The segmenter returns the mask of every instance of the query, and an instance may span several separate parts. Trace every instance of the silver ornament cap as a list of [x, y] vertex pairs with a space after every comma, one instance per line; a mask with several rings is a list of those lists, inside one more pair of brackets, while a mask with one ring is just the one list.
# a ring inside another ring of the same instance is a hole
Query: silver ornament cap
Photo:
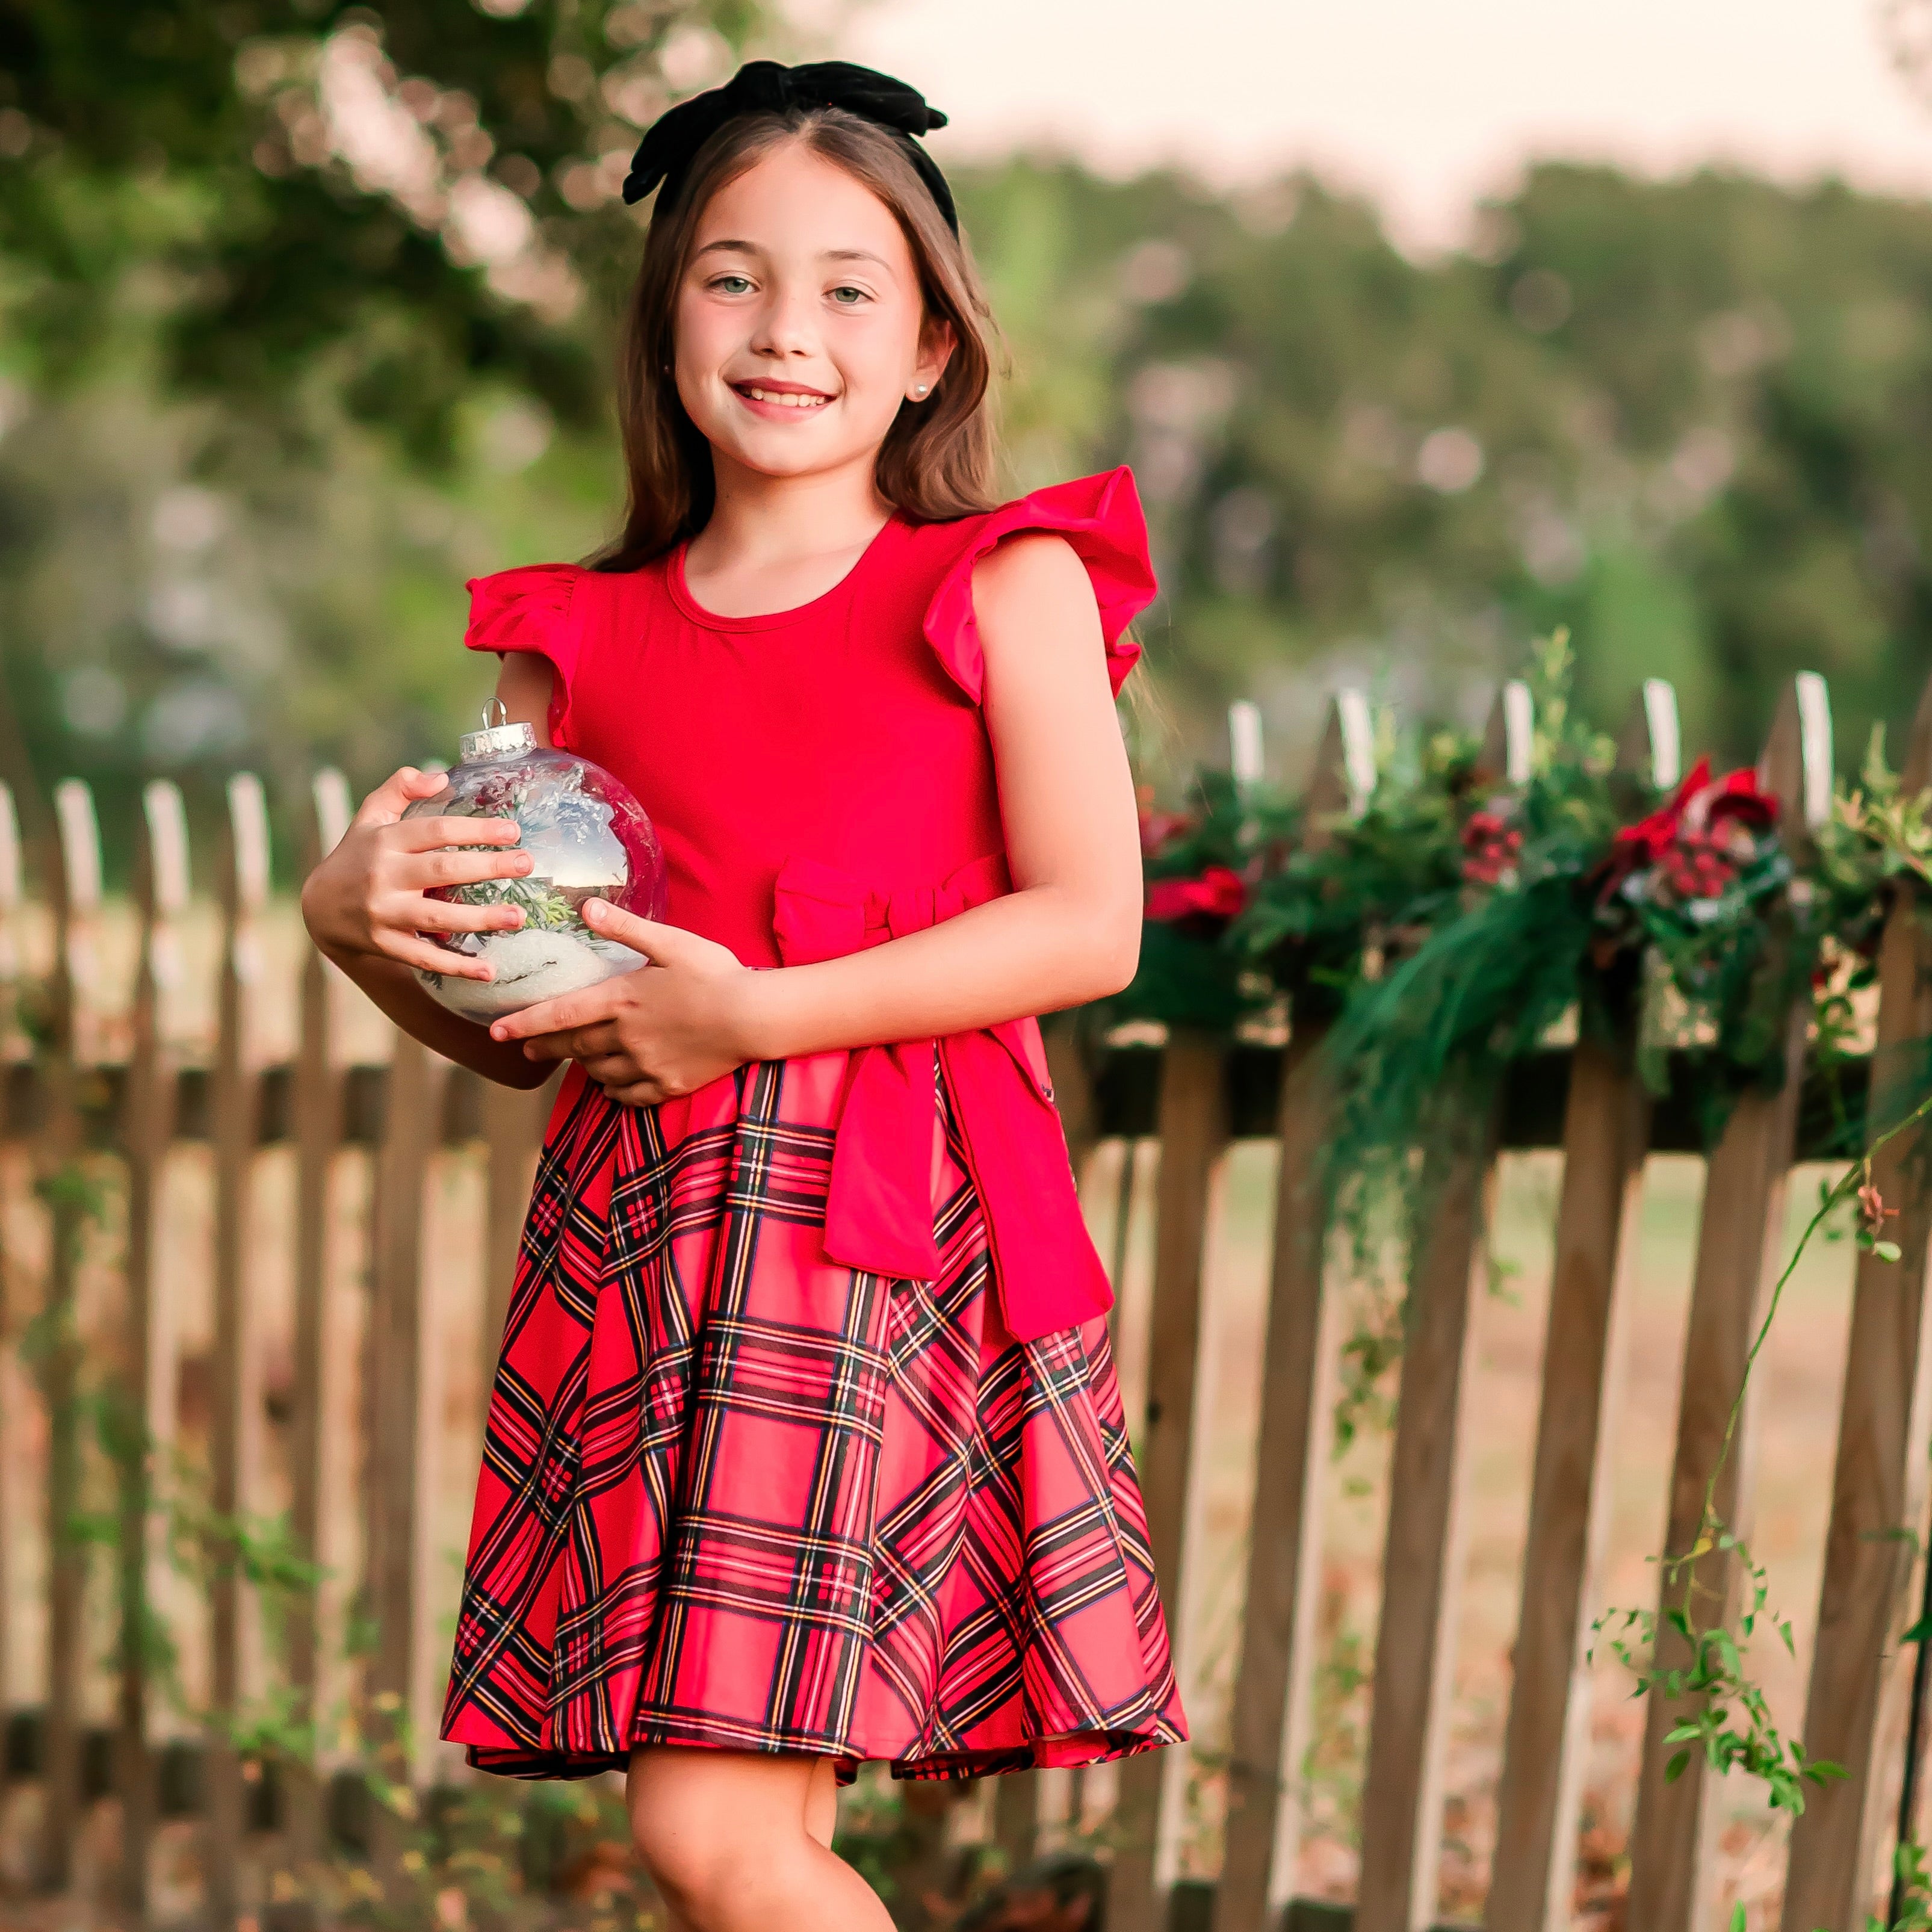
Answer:
[[532, 751], [536, 748], [536, 731], [531, 724], [508, 722], [506, 708], [500, 699], [493, 698], [483, 710], [482, 729], [462, 735], [458, 742], [460, 761], [466, 764], [488, 758]]

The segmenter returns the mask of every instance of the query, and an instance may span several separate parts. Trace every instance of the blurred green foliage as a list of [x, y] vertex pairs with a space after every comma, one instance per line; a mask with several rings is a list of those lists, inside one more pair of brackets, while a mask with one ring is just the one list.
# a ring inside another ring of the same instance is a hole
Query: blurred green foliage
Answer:
[[[614, 194], [638, 125], [749, 47], [784, 51], [753, 0], [0, 1], [0, 772], [27, 792], [72, 771], [96, 783], [112, 835], [147, 774], [180, 774], [205, 798], [222, 771], [254, 764], [290, 799], [319, 758], [368, 782], [403, 759], [446, 754], [490, 681], [456, 646], [467, 574], [592, 548], [616, 514], [619, 473], [608, 419], [613, 322], [639, 231]], [[1222, 706], [1244, 694], [1262, 705], [1274, 763], [1292, 778], [1334, 681], [1367, 681], [1408, 709], [1470, 717], [1536, 633], [1571, 626], [1584, 704], [1612, 721], [1646, 674], [1676, 681], [1690, 744], [1748, 758], [1790, 670], [1827, 674], [1847, 757], [1875, 719], [1902, 723], [1932, 664], [1931, 476], [1919, 454], [1932, 421], [1932, 208], [1824, 185], [1802, 191], [1712, 172], [1663, 184], [1583, 166], [1539, 166], [1510, 200], [1479, 210], [1465, 251], [1423, 262], [1396, 252], [1367, 206], [1299, 177], [1222, 196], [1169, 174], [1107, 182], [1069, 165], [1022, 159], [964, 174], [960, 196], [1011, 350], [1002, 408], [1014, 487], [1130, 460], [1150, 506], [1166, 592], [1142, 627], [1169, 727], [1150, 754], [1170, 773], [1217, 749]]]

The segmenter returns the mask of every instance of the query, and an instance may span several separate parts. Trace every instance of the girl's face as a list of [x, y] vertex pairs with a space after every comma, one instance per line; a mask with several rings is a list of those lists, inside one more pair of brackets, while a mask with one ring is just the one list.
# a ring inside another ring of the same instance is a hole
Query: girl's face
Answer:
[[700, 218], [676, 302], [675, 378], [682, 404], [719, 459], [770, 477], [810, 476], [872, 460], [902, 405], [922, 406], [953, 346], [950, 326], [927, 320], [914, 254], [895, 214], [867, 187], [836, 165], [794, 141], [777, 149], [714, 194]]

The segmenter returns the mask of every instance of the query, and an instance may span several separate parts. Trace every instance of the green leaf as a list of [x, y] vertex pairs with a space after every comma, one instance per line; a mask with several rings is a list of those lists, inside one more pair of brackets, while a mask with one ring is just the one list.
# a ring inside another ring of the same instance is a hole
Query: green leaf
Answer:
[[1901, 1258], [1902, 1250], [1898, 1243], [1889, 1240], [1877, 1240], [1874, 1243], [1871, 1251], [1876, 1259], [1886, 1263], [1896, 1263]]
[[1690, 1754], [1688, 1750], [1680, 1750], [1673, 1755], [1666, 1766], [1665, 1777], [1666, 1784], [1674, 1784], [1683, 1774], [1688, 1767]]

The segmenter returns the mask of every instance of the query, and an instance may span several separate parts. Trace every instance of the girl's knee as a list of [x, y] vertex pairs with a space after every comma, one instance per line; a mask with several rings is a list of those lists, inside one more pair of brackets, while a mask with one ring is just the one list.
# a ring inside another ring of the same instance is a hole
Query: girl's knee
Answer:
[[700, 1927], [728, 1914], [730, 1900], [783, 1861], [788, 1850], [804, 1850], [803, 1780], [772, 1777], [767, 1768], [708, 1761], [694, 1754], [678, 1766], [659, 1766], [634, 1784], [629, 1808], [634, 1849], [652, 1881], [673, 1910]]

